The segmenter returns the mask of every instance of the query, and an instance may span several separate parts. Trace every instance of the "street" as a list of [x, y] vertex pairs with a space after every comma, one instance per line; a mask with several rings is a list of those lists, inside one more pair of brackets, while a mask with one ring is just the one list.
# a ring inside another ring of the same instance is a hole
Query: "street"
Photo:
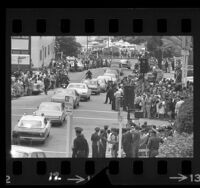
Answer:
[[[42, 149], [46, 153], [47, 157], [66, 157], [67, 153], [66, 152], [67, 145], [69, 140], [73, 141], [75, 137], [75, 133], [74, 128], [78, 126], [83, 128], [83, 134], [87, 140], [89, 145], [89, 157], [91, 157], [92, 150], [91, 145], [91, 135], [94, 131], [95, 127], [103, 128], [105, 124], [112, 128], [118, 128], [118, 112], [111, 110], [111, 104], [104, 104], [106, 93], [102, 93], [99, 95], [92, 95], [90, 101], [86, 102], [81, 100], [79, 107], [73, 111], [73, 120], [70, 127], [70, 138], [67, 138], [67, 122], [61, 126], [52, 126], [49, 137], [44, 144], [36, 143], [32, 143], [31, 147]], [[17, 123], [17, 122], [24, 113], [28, 114], [32, 114], [36, 110], [40, 103], [46, 101], [50, 101], [51, 97], [54, 93], [54, 91], [50, 90], [47, 96], [43, 93], [39, 95], [21, 97], [12, 101], [12, 130]], [[85, 75], [85, 71], [83, 72], [68, 73], [71, 81], [72, 82], [79, 82], [83, 79]], [[154, 124], [158, 126], [166, 124], [166, 122], [158, 120], [148, 119], [140, 119], [140, 124], [146, 121], [150, 124]], [[100, 68], [96, 69], [91, 69], [94, 78], [102, 74], [103, 76], [104, 68]], [[127, 114], [126, 112], [123, 112], [123, 127], [125, 127]], [[130, 70], [124, 68], [124, 76], [130, 74]], [[30, 146], [30, 143], [23, 143], [21, 144]], [[70, 151], [71, 153], [72, 144], [70, 147]]]

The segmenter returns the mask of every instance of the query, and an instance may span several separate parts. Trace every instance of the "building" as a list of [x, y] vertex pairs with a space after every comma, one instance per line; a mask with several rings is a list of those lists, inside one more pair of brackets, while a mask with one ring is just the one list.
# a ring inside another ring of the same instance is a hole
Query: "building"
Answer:
[[11, 65], [12, 71], [14, 71], [20, 68], [21, 69], [31, 69], [29, 68], [36, 69], [40, 68], [43, 66], [48, 66], [51, 60], [55, 58], [55, 52], [54, 48], [55, 44], [55, 37], [51, 36], [30, 36], [32, 37], [25, 36], [15, 37], [17, 36], [11, 38]]

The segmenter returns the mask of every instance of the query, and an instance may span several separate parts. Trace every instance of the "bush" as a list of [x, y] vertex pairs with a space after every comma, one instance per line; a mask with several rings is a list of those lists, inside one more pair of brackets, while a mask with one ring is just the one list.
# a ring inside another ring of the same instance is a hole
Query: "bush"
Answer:
[[193, 134], [181, 133], [183, 134], [175, 133], [173, 137], [168, 137], [164, 142], [161, 146], [160, 144], [159, 153], [160, 154], [156, 157], [160, 157], [175, 158], [192, 158], [193, 156]]
[[193, 133], [193, 97], [190, 98], [185, 100], [185, 102], [181, 105], [178, 116], [177, 115], [176, 121], [175, 123], [177, 132], [181, 133], [186, 132], [184, 133], [189, 133], [189, 134]]

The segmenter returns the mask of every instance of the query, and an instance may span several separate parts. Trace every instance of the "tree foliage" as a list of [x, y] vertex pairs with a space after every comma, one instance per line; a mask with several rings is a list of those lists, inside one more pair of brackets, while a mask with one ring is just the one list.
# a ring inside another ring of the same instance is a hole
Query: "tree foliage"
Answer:
[[188, 157], [192, 158], [193, 156], [193, 134], [181, 133], [183, 134], [175, 133], [173, 137], [168, 137], [167, 140], [166, 139], [162, 145], [161, 143], [159, 150], [159, 155], [156, 157], [163, 158], [161, 157], [173, 158], [177, 158], [175, 157], [182, 158], [188, 158]]
[[56, 38], [56, 45], [55, 49], [57, 57], [59, 57], [61, 56], [57, 53], [59, 52], [63, 52], [63, 55], [66, 56], [73, 56], [77, 57], [77, 56], [80, 52], [81, 44], [77, 42], [76, 41], [75, 37], [71, 36], [59, 36], [57, 37]]
[[180, 133], [184, 132], [189, 134], [193, 133], [193, 97], [189, 97], [191, 98], [185, 100], [185, 101], [181, 106], [179, 110], [179, 113], [176, 120], [175, 125], [176, 123], [176, 130]]

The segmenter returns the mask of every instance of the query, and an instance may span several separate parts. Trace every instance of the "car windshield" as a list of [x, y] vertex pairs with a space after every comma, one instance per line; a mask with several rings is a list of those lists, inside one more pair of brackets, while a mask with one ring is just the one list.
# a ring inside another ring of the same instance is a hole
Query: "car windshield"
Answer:
[[68, 88], [73, 88], [86, 89], [86, 86], [85, 85], [77, 84], [72, 84], [74, 85], [69, 85]]
[[12, 158], [28, 158], [28, 154], [26, 153], [25, 152], [12, 150], [11, 153]]
[[73, 90], [66, 90], [65, 93], [69, 95], [74, 95], [74, 94]]
[[19, 124], [18, 125], [19, 127], [26, 128], [44, 128], [44, 126], [43, 126], [41, 121], [37, 120], [21, 120]]
[[91, 85], [97, 85], [97, 81], [92, 80], [88, 83]]
[[55, 105], [40, 105], [39, 110], [44, 111], [60, 111], [60, 107]]

